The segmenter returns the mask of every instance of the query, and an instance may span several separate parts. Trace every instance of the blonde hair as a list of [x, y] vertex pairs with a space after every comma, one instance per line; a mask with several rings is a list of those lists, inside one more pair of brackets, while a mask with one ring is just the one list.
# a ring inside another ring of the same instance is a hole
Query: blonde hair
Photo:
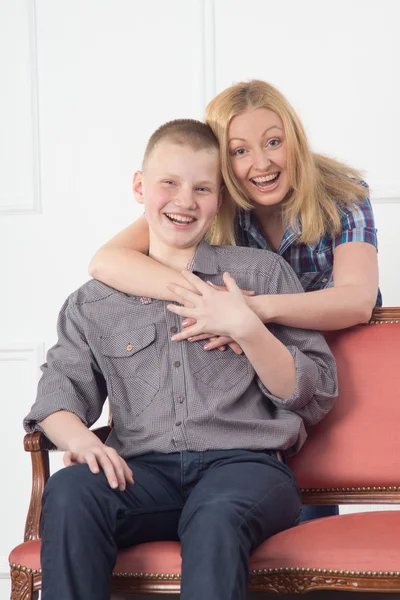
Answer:
[[[178, 145], [187, 146], [196, 151], [205, 150], [215, 151], [219, 157], [219, 143], [210, 127], [203, 122], [192, 119], [177, 119], [168, 122], [160, 126], [151, 136], [146, 147], [142, 163], [142, 170], [145, 170], [149, 157], [158, 143], [163, 140], [167, 140]], [[235, 206], [230, 197], [223, 188], [221, 192], [222, 196], [220, 208], [204, 238], [213, 245], [230, 245], [234, 244], [234, 222]]]
[[333, 237], [341, 231], [340, 205], [350, 205], [362, 201], [367, 196], [367, 190], [361, 183], [361, 173], [336, 160], [311, 152], [302, 123], [291, 105], [277, 89], [264, 81], [254, 80], [235, 84], [217, 95], [206, 108], [205, 120], [213, 131], [220, 144], [221, 170], [227, 188], [237, 206], [249, 210], [254, 206], [239, 185], [234, 175], [231, 164], [228, 145], [228, 129], [232, 119], [250, 109], [266, 108], [272, 110], [282, 121], [287, 145], [287, 168], [290, 186], [289, 192], [282, 202], [282, 211], [284, 219], [295, 230], [298, 218], [302, 227], [299, 241], [308, 244], [314, 243], [328, 231]]

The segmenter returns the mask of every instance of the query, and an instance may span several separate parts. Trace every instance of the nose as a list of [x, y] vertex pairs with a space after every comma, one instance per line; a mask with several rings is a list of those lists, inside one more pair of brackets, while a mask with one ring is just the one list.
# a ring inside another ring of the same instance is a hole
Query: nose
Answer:
[[196, 205], [195, 195], [191, 189], [180, 189], [174, 199], [175, 206], [185, 209], [195, 209]]
[[263, 172], [267, 170], [271, 164], [271, 162], [265, 149], [257, 149], [253, 154], [253, 167], [257, 170], [261, 172]]

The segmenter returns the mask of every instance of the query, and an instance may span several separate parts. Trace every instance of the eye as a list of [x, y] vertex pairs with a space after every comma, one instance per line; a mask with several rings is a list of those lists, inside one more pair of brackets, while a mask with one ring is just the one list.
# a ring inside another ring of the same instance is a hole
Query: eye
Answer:
[[243, 156], [246, 152], [247, 151], [243, 148], [239, 148], [235, 150], [231, 153], [235, 156]]
[[276, 138], [268, 141], [267, 146], [276, 147], [280, 144], [281, 140], [277, 138]]
[[210, 189], [206, 187], [201, 186], [194, 188], [197, 190], [195, 191], [204, 192], [210, 192]]
[[166, 179], [168, 180], [163, 180], [162, 184], [163, 183], [164, 183], [168, 185], [174, 185], [174, 182], [171, 180], [170, 180]]

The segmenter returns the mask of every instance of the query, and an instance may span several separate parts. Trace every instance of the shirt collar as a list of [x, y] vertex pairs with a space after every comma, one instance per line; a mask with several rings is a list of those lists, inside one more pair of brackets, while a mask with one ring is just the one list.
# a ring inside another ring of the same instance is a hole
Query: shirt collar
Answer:
[[194, 272], [202, 274], [218, 274], [218, 267], [216, 253], [215, 249], [204, 240], [201, 240], [197, 247], [193, 258], [188, 265], [188, 269]]
[[[253, 237], [253, 238], [261, 248], [272, 250], [264, 236], [258, 223], [255, 213], [250, 210], [245, 210], [240, 208], [238, 213], [239, 223], [240, 227]], [[301, 233], [301, 227], [299, 218], [296, 219], [296, 230], [292, 229], [288, 223], [278, 251], [278, 254], [282, 255], [288, 247], [298, 239]]]

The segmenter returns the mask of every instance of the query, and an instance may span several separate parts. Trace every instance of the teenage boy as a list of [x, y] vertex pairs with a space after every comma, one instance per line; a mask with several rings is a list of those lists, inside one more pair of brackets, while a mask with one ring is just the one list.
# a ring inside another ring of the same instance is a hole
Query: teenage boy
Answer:
[[[207, 125], [188, 119], [166, 123], [150, 138], [141, 170], [134, 176], [134, 192], [139, 202], [143, 203], [150, 229], [150, 256], [178, 270], [189, 268], [188, 278], [196, 294], [174, 287], [176, 293], [206, 330], [233, 337], [245, 351], [240, 357], [231, 351], [204, 352], [202, 342], [174, 342], [171, 338], [180, 330], [179, 305], [127, 295], [92, 279], [69, 297], [60, 312], [57, 344], [49, 351], [35, 404], [23, 423], [27, 431], [42, 430], [59, 447], [66, 450], [65, 463], [77, 465], [57, 472], [48, 482], [43, 498], [42, 545], [43, 600], [109, 600], [112, 571], [119, 548], [154, 540], [180, 540], [182, 547], [182, 599], [244, 599], [248, 575], [248, 554], [266, 538], [297, 523], [301, 507], [300, 495], [291, 470], [278, 457], [278, 451], [296, 452], [306, 439], [305, 426], [319, 421], [330, 408], [337, 393], [335, 362], [324, 340], [318, 333], [276, 326], [268, 330], [248, 306], [237, 285], [262, 294], [300, 292], [301, 287], [289, 266], [275, 254], [253, 249], [210, 246], [202, 239], [212, 224], [220, 204], [221, 183], [217, 142]], [[108, 395], [115, 427], [105, 445], [88, 428], [97, 420]], [[227, 292], [215, 291], [206, 281], [227, 286]]]

